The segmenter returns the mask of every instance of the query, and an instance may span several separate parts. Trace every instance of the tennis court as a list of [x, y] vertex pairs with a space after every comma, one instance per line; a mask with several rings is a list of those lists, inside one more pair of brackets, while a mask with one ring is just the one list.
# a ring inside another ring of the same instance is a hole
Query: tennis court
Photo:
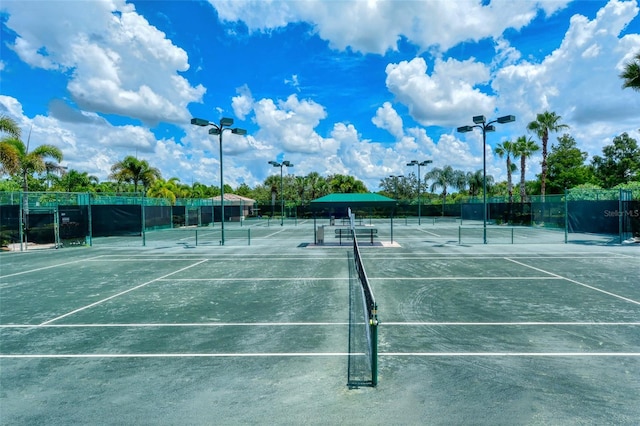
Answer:
[[325, 245], [314, 245], [314, 222], [301, 220], [280, 225], [260, 223], [228, 226], [225, 245], [219, 245], [219, 229], [201, 230], [196, 245], [194, 230], [175, 230], [147, 235], [144, 247], [139, 238], [116, 237], [94, 241], [94, 246], [0, 254], [0, 424], [373, 424], [637, 424], [640, 411], [640, 245], [562, 244], [562, 232], [540, 238], [555, 238], [552, 243], [539, 243], [535, 233], [486, 245], [475, 240], [460, 243], [461, 224], [430, 222], [372, 222], [378, 231], [375, 244], [361, 244], [361, 254], [378, 306], [378, 387], [347, 387], [350, 243], [339, 245], [331, 227], [325, 226]]

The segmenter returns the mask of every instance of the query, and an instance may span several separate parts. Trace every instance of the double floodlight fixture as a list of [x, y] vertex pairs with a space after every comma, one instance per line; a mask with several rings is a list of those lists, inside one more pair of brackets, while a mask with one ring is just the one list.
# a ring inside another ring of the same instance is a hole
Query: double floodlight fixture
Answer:
[[224, 203], [225, 201], [223, 171], [223, 150], [222, 145], [223, 131], [228, 130], [237, 135], [246, 135], [247, 133], [246, 129], [236, 128], [230, 128], [235, 121], [231, 118], [222, 117], [218, 124], [205, 119], [197, 118], [191, 118], [190, 124], [202, 127], [211, 126], [208, 133], [219, 137], [220, 161], [220, 188], [221, 232], [221, 237], [220, 244], [225, 245], [225, 208]]
[[284, 166], [288, 167], [292, 167], [295, 165], [290, 162], [291, 161], [286, 160], [281, 163], [274, 161], [268, 161], [268, 164], [270, 164], [274, 166], [275, 167], [280, 167], [282, 168]]
[[412, 160], [411, 162], [407, 163], [407, 166], [417, 166], [415, 165], [421, 166], [425, 166], [432, 163], [432, 160], [427, 160], [420, 162], [419, 162], [416, 160]]
[[[233, 125], [234, 121], [232, 118], [222, 117], [219, 124], [214, 123], [204, 119], [198, 118], [192, 118], [190, 124], [203, 127], [208, 126], [213, 126], [209, 131], [209, 135], [220, 135], [223, 129]], [[247, 133], [246, 129], [236, 128], [230, 128], [231, 133], [239, 135], [246, 135]]]
[[280, 167], [280, 183], [281, 205], [281, 227], [284, 223], [284, 199], [283, 176], [283, 167], [291, 167], [295, 166], [291, 162], [287, 160], [280, 162], [275, 161], [271, 160], [273, 161], [268, 161], [268, 164], [270, 164], [274, 167]]
[[487, 209], [486, 164], [486, 132], [494, 132], [496, 128], [493, 123], [503, 124], [513, 122], [515, 121], [515, 115], [507, 115], [488, 122], [484, 115], [477, 115], [472, 118], [474, 125], [469, 125], [458, 127], [456, 132], [463, 133], [471, 132], [475, 128], [482, 130], [483, 142], [483, 221], [483, 241], [485, 245], [487, 242]]

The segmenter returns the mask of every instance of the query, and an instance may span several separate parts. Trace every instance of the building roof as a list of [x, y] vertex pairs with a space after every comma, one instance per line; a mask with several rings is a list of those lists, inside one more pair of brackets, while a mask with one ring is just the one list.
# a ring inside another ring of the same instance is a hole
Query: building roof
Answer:
[[[225, 193], [224, 196], [225, 204], [234, 204], [238, 205], [243, 204], [254, 204], [256, 201], [253, 199], [230, 193]], [[222, 197], [218, 196], [210, 198], [215, 202], [220, 203]]]

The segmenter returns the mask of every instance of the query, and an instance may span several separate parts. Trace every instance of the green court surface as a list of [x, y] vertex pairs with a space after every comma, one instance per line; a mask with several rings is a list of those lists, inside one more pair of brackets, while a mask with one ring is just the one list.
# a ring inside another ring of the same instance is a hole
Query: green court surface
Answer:
[[421, 222], [396, 220], [392, 231], [389, 221], [363, 221], [377, 229], [375, 244], [363, 243], [360, 252], [378, 304], [379, 370], [378, 387], [347, 388], [350, 240], [339, 245], [333, 227], [324, 222], [325, 245], [314, 245], [314, 221], [259, 222], [228, 225], [224, 247], [220, 245], [220, 228], [198, 229], [188, 229], [146, 233], [144, 244], [141, 237], [113, 237], [93, 240], [93, 246], [0, 253], [0, 425], [130, 424], [205, 425], [215, 424], [490, 425], [608, 424], [635, 425], [640, 417], [640, 245], [615, 245], [606, 240], [582, 236], [565, 245], [563, 232], [527, 229], [511, 242], [511, 230], [501, 239], [482, 244], [482, 234], [470, 233], [468, 242], [460, 223], [425, 219]]

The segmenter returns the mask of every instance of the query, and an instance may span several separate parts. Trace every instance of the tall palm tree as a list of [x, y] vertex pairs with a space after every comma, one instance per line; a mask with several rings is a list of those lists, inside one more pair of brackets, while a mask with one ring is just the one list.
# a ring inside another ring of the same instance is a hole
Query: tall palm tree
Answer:
[[139, 160], [133, 156], [127, 156], [121, 161], [114, 164], [111, 169], [112, 173], [109, 177], [118, 181], [132, 183], [134, 186], [134, 192], [137, 192], [138, 184], [142, 183], [145, 193], [149, 186], [151, 186], [155, 180], [161, 178], [161, 174], [158, 169], [150, 166], [146, 160]]
[[526, 164], [526, 159], [532, 157], [530, 156], [541, 148], [533, 141], [531, 137], [524, 136], [520, 136], [516, 141], [514, 145], [514, 156], [520, 156], [520, 193], [521, 203], [525, 202], [526, 194], [525, 178]]
[[624, 81], [622, 88], [630, 88], [633, 90], [640, 91], [640, 51], [635, 55], [633, 60], [625, 64], [625, 67], [623, 71], [620, 76]]
[[512, 164], [511, 157], [514, 153], [515, 149], [515, 143], [510, 141], [506, 141], [496, 146], [495, 151], [501, 159], [506, 156], [507, 178], [507, 184], [509, 204], [513, 202], [512, 172], [518, 169], [515, 165], [516, 164]]
[[428, 179], [432, 181], [430, 188], [430, 192], [435, 192], [438, 188], [442, 188], [442, 214], [444, 217], [444, 212], [447, 193], [448, 188], [455, 187], [459, 182], [459, 172], [455, 171], [451, 166], [446, 166], [441, 169], [439, 168], [435, 168], [426, 173], [425, 179]]
[[557, 132], [561, 130], [569, 128], [569, 126], [565, 124], [560, 124], [561, 116], [559, 116], [554, 112], [545, 111], [544, 113], [537, 114], [536, 120], [529, 123], [527, 127], [530, 131], [534, 132], [542, 142], [542, 153], [541, 176], [541, 195], [544, 197], [546, 189], [547, 165], [547, 149], [549, 134], [551, 132]]

